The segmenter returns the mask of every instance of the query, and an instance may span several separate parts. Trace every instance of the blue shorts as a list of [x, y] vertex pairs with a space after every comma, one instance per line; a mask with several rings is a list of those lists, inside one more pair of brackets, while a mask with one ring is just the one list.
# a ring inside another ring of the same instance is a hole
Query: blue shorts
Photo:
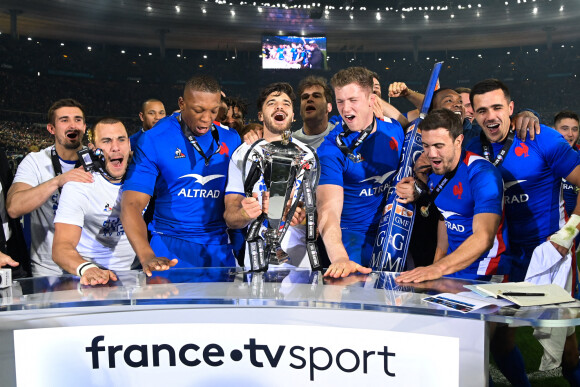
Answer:
[[236, 258], [240, 264], [240, 266], [243, 266], [244, 258], [245, 254], [246, 240], [246, 228], [242, 229], [227, 229], [228, 234], [234, 254]]
[[156, 256], [171, 259], [177, 258], [178, 262], [175, 268], [210, 267], [236, 267], [235, 258], [230, 244], [221, 245], [201, 244], [158, 234], [153, 234], [150, 244]]
[[351, 260], [362, 265], [362, 266], [369, 267], [372, 256], [374, 243], [375, 243], [376, 235], [375, 233], [366, 233], [354, 231], [346, 229], [342, 229], [342, 241], [350, 259]]

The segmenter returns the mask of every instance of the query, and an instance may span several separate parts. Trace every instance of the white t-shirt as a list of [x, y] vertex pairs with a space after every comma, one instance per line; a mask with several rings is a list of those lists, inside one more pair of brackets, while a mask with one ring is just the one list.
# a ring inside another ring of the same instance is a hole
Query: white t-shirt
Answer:
[[0, 183], [0, 217], [2, 224], [3, 232], [4, 230], [5, 240], [7, 241], [10, 239], [11, 235], [11, 231], [9, 226], [7, 212], [6, 214], [5, 207], [5, 200], [4, 198], [2, 185]]
[[[31, 252], [32, 276], [62, 275], [64, 272], [52, 259], [52, 245], [54, 233], [54, 217], [59, 201], [59, 192], [57, 189], [48, 200], [30, 214], [31, 218]], [[29, 153], [22, 161], [18, 168], [14, 179], [14, 183], [24, 183], [29, 185], [35, 187], [55, 177], [55, 173], [51, 159], [52, 146], [37, 152]], [[59, 159], [63, 174], [74, 168], [76, 162]]]
[[319, 134], [315, 135], [306, 135], [304, 132], [304, 127], [292, 133], [293, 138], [311, 146], [312, 148], [316, 149], [320, 146], [323, 141], [325, 137], [335, 126], [335, 124], [329, 122], [325, 131]]
[[[303, 225], [289, 227], [282, 240], [281, 247], [290, 257], [287, 263], [299, 267], [310, 267], [310, 262], [306, 250], [306, 227]], [[231, 157], [228, 174], [228, 182], [226, 188], [226, 194], [240, 194], [245, 196], [244, 189], [244, 178], [242, 175], [242, 165], [246, 154], [252, 146], [243, 142], [234, 152]], [[265, 187], [263, 176], [254, 187], [254, 192], [260, 192], [260, 187]], [[247, 247], [244, 262], [245, 267], [250, 267], [249, 250]], [[268, 143], [264, 140], [260, 140], [262, 141], [253, 148], [261, 153], [261, 145]], [[307, 148], [303, 142], [293, 139], [293, 142], [305, 148]], [[251, 166], [251, 157], [246, 164], [246, 174]], [[310, 149], [308, 157], [314, 158]]]
[[63, 188], [61, 198], [54, 222], [76, 225], [82, 228], [81, 237], [76, 249], [84, 259], [91, 261], [111, 270], [129, 270], [135, 258], [135, 254], [124, 231], [120, 218], [121, 206], [122, 185], [111, 183], [98, 173], [93, 173], [94, 183], [68, 182]]

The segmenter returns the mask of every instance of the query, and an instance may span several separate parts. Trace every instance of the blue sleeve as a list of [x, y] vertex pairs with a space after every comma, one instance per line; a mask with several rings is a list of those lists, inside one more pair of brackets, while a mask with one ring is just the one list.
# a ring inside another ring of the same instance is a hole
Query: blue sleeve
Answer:
[[144, 193], [153, 196], [155, 185], [159, 170], [156, 164], [156, 150], [153, 144], [154, 142], [151, 135], [146, 135], [149, 133], [144, 133], [134, 151], [132, 161], [128, 168], [127, 177], [123, 185], [123, 191], [135, 191]]
[[341, 118], [340, 115], [335, 115], [331, 117], [330, 116], [329, 121], [330, 123], [335, 125], [340, 122], [341, 122]]
[[329, 184], [343, 186], [343, 173], [345, 157], [335, 144], [331, 143], [327, 136], [317, 151], [320, 160], [321, 168], [321, 174], [319, 182], [319, 185]]
[[542, 125], [540, 134], [536, 136], [537, 145], [542, 153], [544, 158], [553, 172], [555, 176], [565, 178], [574, 170], [576, 166], [580, 165], [580, 154], [573, 149], [563, 137], [562, 135], [552, 128]]
[[494, 213], [500, 215], [502, 214], [503, 194], [503, 181], [499, 170], [490, 163], [483, 160], [479, 160], [470, 165], [469, 178], [470, 184], [475, 205], [474, 214], [485, 213]]
[[479, 136], [475, 136], [477, 137], [473, 137], [465, 146], [465, 149], [470, 152], [474, 153], [478, 155], [482, 155], [482, 149], [480, 140]]

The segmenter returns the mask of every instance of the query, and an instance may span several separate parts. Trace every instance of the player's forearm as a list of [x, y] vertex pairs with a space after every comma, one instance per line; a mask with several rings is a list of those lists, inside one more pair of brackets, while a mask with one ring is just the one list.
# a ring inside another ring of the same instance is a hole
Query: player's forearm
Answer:
[[231, 206], [226, 204], [226, 208], [224, 214], [224, 218], [227, 226], [232, 229], [240, 229], [245, 227], [253, 220], [246, 213], [241, 206]]
[[424, 95], [421, 93], [408, 89], [408, 94], [404, 96], [408, 101], [412, 103], [416, 108], [420, 110], [422, 106], [424, 99]]
[[[577, 197], [577, 199], [575, 207], [572, 213], [572, 214], [580, 216], [580, 194], [578, 194]], [[579, 229], [580, 229], [580, 224], [579, 227], [578, 225]]]
[[74, 245], [70, 243], [65, 241], [62, 242], [56, 239], [53, 242], [52, 253], [53, 261], [59, 266], [66, 271], [71, 274], [77, 274], [77, 270], [78, 266], [87, 261], [80, 256]]
[[121, 220], [126, 235], [133, 249], [141, 262], [155, 257], [155, 254], [151, 248], [147, 236], [147, 226], [142, 216], [142, 210], [132, 205], [123, 206], [121, 214]]
[[319, 185], [317, 188], [317, 199], [318, 227], [327, 251], [327, 253], [331, 262], [341, 259], [349, 259], [348, 254], [342, 242], [342, 232], [340, 227], [340, 223], [343, 206], [344, 192], [342, 186], [332, 185]]
[[234, 229], [241, 229], [249, 225], [252, 220], [254, 220], [246, 216], [244, 211], [241, 209], [233, 214], [231, 213], [225, 216], [226, 224], [229, 228]]
[[479, 258], [482, 254], [493, 246], [493, 234], [483, 233], [478, 234], [474, 233], [463, 242], [456, 250], [442, 258], [433, 264], [439, 267], [443, 275], [451, 274], [464, 269]]
[[446, 250], [442, 250], [440, 247], [436, 247], [434, 258], [433, 262], [437, 262], [444, 258], [446, 255]]
[[447, 229], [444, 221], [440, 220], [439, 219], [437, 229], [437, 244], [434, 258], [434, 262], [438, 262], [446, 256], [449, 246], [448, 240]]
[[57, 178], [54, 178], [35, 187], [31, 187], [23, 183], [14, 183], [8, 192], [6, 202], [6, 208], [10, 217], [17, 218], [33, 211], [43, 205], [54, 193], [59, 187]]
[[390, 104], [383, 100], [379, 98], [379, 103], [381, 107], [382, 112], [384, 116], [388, 117], [397, 121], [404, 127], [408, 125], [409, 121], [402, 114], [399, 110]]
[[246, 198], [242, 195], [238, 194], [227, 194], [224, 199], [225, 203], [224, 219], [228, 227], [232, 229], [240, 229], [248, 225], [251, 221], [255, 219], [250, 217], [247, 212], [243, 208], [242, 202]]
[[329, 257], [331, 263], [340, 259], [349, 258], [342, 241], [342, 232], [340, 226], [340, 218], [336, 214], [328, 213], [325, 211], [319, 209], [318, 227]]

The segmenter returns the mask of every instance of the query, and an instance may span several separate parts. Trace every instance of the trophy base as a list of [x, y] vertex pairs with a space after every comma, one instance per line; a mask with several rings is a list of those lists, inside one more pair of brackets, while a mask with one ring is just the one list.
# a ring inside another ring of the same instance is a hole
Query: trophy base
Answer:
[[275, 254], [271, 254], [270, 257], [269, 262], [270, 264], [279, 265], [288, 262], [289, 258], [289, 255], [280, 248], [278, 248], [275, 252]]

